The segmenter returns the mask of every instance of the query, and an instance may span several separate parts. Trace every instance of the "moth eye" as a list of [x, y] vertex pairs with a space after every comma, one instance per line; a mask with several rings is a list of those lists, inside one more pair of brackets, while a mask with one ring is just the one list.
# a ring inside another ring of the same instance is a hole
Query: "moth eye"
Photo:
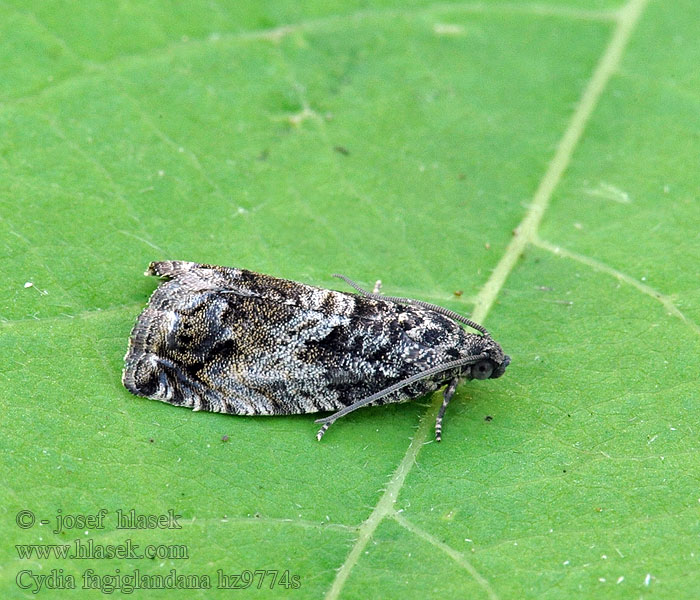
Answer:
[[493, 363], [489, 360], [482, 360], [474, 365], [472, 368], [472, 376], [476, 379], [486, 379], [490, 377], [493, 371]]

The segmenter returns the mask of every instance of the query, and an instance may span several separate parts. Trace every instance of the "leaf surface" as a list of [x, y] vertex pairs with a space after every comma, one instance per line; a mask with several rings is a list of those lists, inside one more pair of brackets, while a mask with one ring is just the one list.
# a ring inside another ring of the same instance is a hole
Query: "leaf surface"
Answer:
[[[0, 319], [3, 498], [0, 585], [6, 598], [30, 597], [37, 575], [73, 575], [77, 589], [60, 591], [60, 597], [82, 597], [110, 575], [194, 575], [211, 578], [264, 569], [299, 577], [299, 590], [254, 580], [241, 596], [324, 598], [468, 598], [686, 597], [699, 587], [698, 357], [700, 350], [699, 71], [696, 2], [628, 1], [509, 3], [346, 2], [212, 3], [26, 3], [7, 0], [0, 5], [0, 249]], [[442, 444], [431, 442], [440, 394], [410, 404], [361, 410], [338, 422], [318, 444], [312, 416], [244, 418], [191, 412], [131, 396], [119, 383], [128, 334], [156, 281], [141, 276], [150, 260], [179, 259], [242, 267], [338, 290], [331, 273], [342, 272], [368, 286], [381, 277], [384, 293], [428, 300], [483, 320], [513, 360], [503, 379], [461, 385], [447, 413]], [[158, 558], [22, 558], [16, 544], [75, 544], [75, 539], [106, 545], [160, 546]], [[118, 509], [148, 515], [178, 514], [178, 528], [127, 530], [116, 527]], [[225, 597], [232, 589], [139, 590], [144, 597]], [[104, 527], [71, 522], [71, 516], [96, 514], [105, 509]], [[19, 511], [30, 511], [37, 521], [19, 526]], [[54, 534], [58, 514], [67, 526]]]

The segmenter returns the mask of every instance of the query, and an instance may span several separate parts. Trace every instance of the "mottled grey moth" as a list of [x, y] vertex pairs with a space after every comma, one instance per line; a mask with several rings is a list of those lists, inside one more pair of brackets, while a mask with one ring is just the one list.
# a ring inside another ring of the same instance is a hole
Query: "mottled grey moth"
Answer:
[[[484, 327], [447, 309], [420, 301], [368, 292], [344, 276], [337, 274], [360, 294], [328, 290], [241, 269], [178, 261], [152, 262], [146, 274], [164, 277], [132, 329], [123, 377], [125, 387], [134, 394], [194, 409], [242, 415], [279, 415], [334, 411], [316, 422], [324, 424], [316, 436], [320, 440], [333, 421], [361, 407], [401, 402], [421, 397], [445, 385], [444, 399], [436, 421], [436, 439], [440, 442], [443, 416], [460, 380], [496, 378], [502, 375], [510, 361]], [[460, 323], [475, 329], [479, 334], [466, 332]]]

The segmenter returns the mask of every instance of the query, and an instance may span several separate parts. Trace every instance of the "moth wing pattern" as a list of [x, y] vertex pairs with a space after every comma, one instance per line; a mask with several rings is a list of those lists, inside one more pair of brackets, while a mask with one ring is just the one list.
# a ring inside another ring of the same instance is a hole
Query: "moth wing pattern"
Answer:
[[[434, 364], [441, 357], [434, 344], [441, 325], [433, 336], [426, 328], [425, 312], [392, 303], [310, 286], [239, 269], [179, 261], [153, 262], [146, 274], [165, 277], [151, 297], [132, 332], [123, 381], [132, 393], [199, 410], [249, 415], [293, 414], [337, 410]], [[377, 403], [403, 401], [436, 389], [437, 384], [427, 381]], [[428, 336], [428, 344], [419, 341], [418, 329]], [[456, 325], [452, 334], [459, 336], [463, 330]]]
[[[452, 393], [459, 378], [472, 378], [470, 369], [474, 359], [492, 355], [499, 377], [510, 360], [482, 327], [484, 335], [468, 334], [452, 317], [457, 315], [429, 304], [369, 294], [351, 282], [362, 294], [334, 291], [240, 269], [183, 261], [152, 262], [146, 274], [163, 278], [132, 329], [123, 377], [124, 386], [134, 394], [194, 409], [243, 415], [273, 415], [339, 411], [346, 415], [357, 407], [406, 401], [426, 394], [448, 383]], [[338, 416], [328, 417], [319, 437]], [[447, 395], [439, 420], [449, 399]]]

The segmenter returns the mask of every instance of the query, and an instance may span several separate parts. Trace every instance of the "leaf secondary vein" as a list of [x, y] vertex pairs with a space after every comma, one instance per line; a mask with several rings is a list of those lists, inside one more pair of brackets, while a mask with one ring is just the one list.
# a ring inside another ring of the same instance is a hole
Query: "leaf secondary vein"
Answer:
[[700, 335], [700, 326], [681, 311], [673, 302], [671, 297], [639, 281], [631, 276], [597, 260], [568, 250], [562, 247], [537, 237], [530, 241], [535, 246], [562, 257], [579, 262], [596, 271], [608, 274], [629, 285], [662, 304], [668, 312], [681, 320], [698, 335]]
[[491, 600], [498, 600], [498, 597], [486, 579], [477, 571], [464, 554], [438, 539], [428, 532], [409, 521], [398, 512], [393, 512], [392, 516], [396, 522], [406, 529], [439, 549], [446, 554], [469, 573], [480, 586], [484, 589]]
[[101, 62], [87, 61], [80, 54], [73, 50], [65, 39], [45, 24], [32, 11], [21, 11], [14, 8], [15, 13], [26, 17], [56, 40], [62, 47], [82, 68], [35, 90], [28, 94], [12, 98], [4, 105], [25, 102], [50, 90], [78, 78], [107, 70], [116, 65], [142, 58], [153, 58], [171, 53], [176, 49], [201, 44], [211, 43], [212, 35], [216, 33], [218, 40], [269, 41], [277, 43], [286, 35], [297, 32], [310, 32], [322, 30], [327, 27], [344, 26], [349, 22], [356, 22], [371, 18], [391, 20], [401, 17], [433, 16], [438, 17], [444, 14], [472, 13], [488, 15], [498, 14], [515, 17], [525, 15], [602, 22], [615, 22], [622, 13], [612, 10], [589, 10], [576, 8], [552, 7], [536, 3], [510, 3], [498, 5], [481, 2], [467, 2], [462, 4], [436, 3], [418, 10], [384, 9], [362, 10], [344, 15], [333, 14], [295, 23], [276, 26], [272, 28], [232, 32], [211, 32], [206, 38], [191, 38], [186, 41], [173, 41], [165, 45], [126, 55], [118, 56]]

